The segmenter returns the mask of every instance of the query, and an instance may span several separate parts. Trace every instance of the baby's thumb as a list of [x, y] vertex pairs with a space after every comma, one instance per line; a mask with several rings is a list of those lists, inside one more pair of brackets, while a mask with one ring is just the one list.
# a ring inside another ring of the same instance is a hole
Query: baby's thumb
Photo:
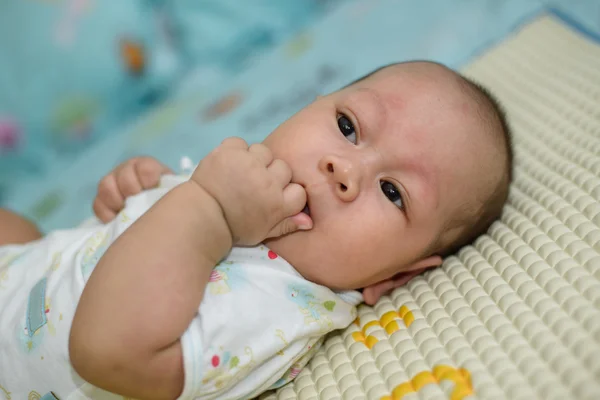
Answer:
[[273, 238], [285, 235], [294, 232], [298, 230], [308, 230], [312, 228], [312, 221], [309, 216], [303, 213], [299, 213], [291, 217], [286, 218], [278, 224], [271, 230], [267, 236], [267, 238]]

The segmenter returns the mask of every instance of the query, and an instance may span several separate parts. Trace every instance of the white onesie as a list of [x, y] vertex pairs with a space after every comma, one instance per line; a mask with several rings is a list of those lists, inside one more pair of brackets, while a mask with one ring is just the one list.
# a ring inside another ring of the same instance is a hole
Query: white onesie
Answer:
[[[197, 314], [182, 337], [185, 375], [185, 385], [181, 399], [243, 399], [253, 397], [268, 389], [279, 387], [293, 379], [319, 347], [326, 333], [348, 326], [356, 317], [355, 307], [362, 299], [360, 293], [353, 291], [335, 293], [327, 288], [307, 281], [287, 262], [263, 245], [251, 248], [235, 248], [213, 271]], [[76, 306], [85, 284], [99, 259], [116, 237], [171, 188], [184, 181], [186, 177], [164, 176], [159, 188], [144, 192], [127, 200], [125, 209], [110, 224], [91, 223], [72, 230], [56, 231], [29, 245], [0, 247], [0, 399], [42, 398], [52, 392], [57, 399], [122, 399], [85, 383], [70, 366], [68, 354], [68, 336]]]

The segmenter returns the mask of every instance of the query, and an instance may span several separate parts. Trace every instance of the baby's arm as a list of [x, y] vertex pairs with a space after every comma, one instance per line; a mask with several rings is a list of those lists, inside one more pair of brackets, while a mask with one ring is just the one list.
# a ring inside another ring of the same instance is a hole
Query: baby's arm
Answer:
[[230, 139], [203, 160], [190, 180], [169, 192], [115, 241], [98, 263], [83, 292], [73, 323], [70, 341], [70, 356], [74, 369], [90, 383], [113, 392], [136, 398], [176, 398], [183, 390], [184, 376], [180, 338], [196, 314], [212, 269], [229, 251], [235, 237], [235, 244], [244, 245], [256, 244], [268, 237], [278, 236], [298, 229], [292, 216], [298, 214], [306, 202], [304, 190], [298, 185], [290, 184], [291, 172], [283, 162], [274, 160], [265, 146], [248, 146], [241, 140]]
[[42, 236], [37, 227], [30, 221], [8, 210], [2, 209], [0, 207], [0, 246], [12, 244], [24, 244], [41, 238]]
[[217, 202], [194, 182], [187, 182], [173, 189], [117, 239], [101, 259], [91, 276], [82, 295], [73, 323], [69, 347], [72, 365], [84, 379], [101, 388], [127, 396], [148, 399], [157, 398], [161, 399], [176, 398], [182, 391], [184, 378], [181, 346], [179, 339], [195, 315], [211, 270], [231, 247], [231, 235]]

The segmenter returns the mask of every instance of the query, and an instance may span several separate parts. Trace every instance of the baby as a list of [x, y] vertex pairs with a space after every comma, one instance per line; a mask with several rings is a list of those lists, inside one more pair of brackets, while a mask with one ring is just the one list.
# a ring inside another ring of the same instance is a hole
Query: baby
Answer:
[[[229, 138], [202, 160], [190, 176], [163, 175], [168, 169], [153, 159], [134, 159], [117, 168], [101, 182], [93, 210], [102, 222], [50, 234], [29, 244], [0, 246], [0, 348], [0, 385], [19, 399], [31, 393], [53, 393], [59, 398], [111, 398], [108, 392], [142, 399], [197, 398], [250, 398], [292, 380], [319, 347], [326, 332], [346, 327], [355, 319], [357, 303], [374, 304], [380, 297], [428, 268], [440, 266], [443, 258], [483, 233], [501, 213], [513, 171], [509, 130], [499, 106], [487, 91], [440, 64], [419, 61], [389, 65], [338, 91], [318, 99], [278, 127], [260, 144], [247, 145], [241, 138]], [[35, 229], [5, 211], [0, 237], [6, 244], [36, 238]]]

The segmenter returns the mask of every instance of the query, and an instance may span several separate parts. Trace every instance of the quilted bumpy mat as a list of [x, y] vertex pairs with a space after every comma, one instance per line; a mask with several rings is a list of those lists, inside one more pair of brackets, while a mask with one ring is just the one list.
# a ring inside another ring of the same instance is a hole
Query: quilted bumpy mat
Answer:
[[600, 399], [600, 47], [547, 15], [538, 19], [469, 65], [462, 72], [492, 89], [506, 107], [514, 133], [516, 167], [515, 180], [501, 221], [494, 224], [488, 234], [444, 262], [443, 267], [419, 277], [371, 307], [360, 306], [358, 319], [349, 328], [330, 337], [309, 365], [291, 384], [274, 393], [262, 395], [265, 400], [308, 399], [375, 399], [379, 400], [416, 399]]

